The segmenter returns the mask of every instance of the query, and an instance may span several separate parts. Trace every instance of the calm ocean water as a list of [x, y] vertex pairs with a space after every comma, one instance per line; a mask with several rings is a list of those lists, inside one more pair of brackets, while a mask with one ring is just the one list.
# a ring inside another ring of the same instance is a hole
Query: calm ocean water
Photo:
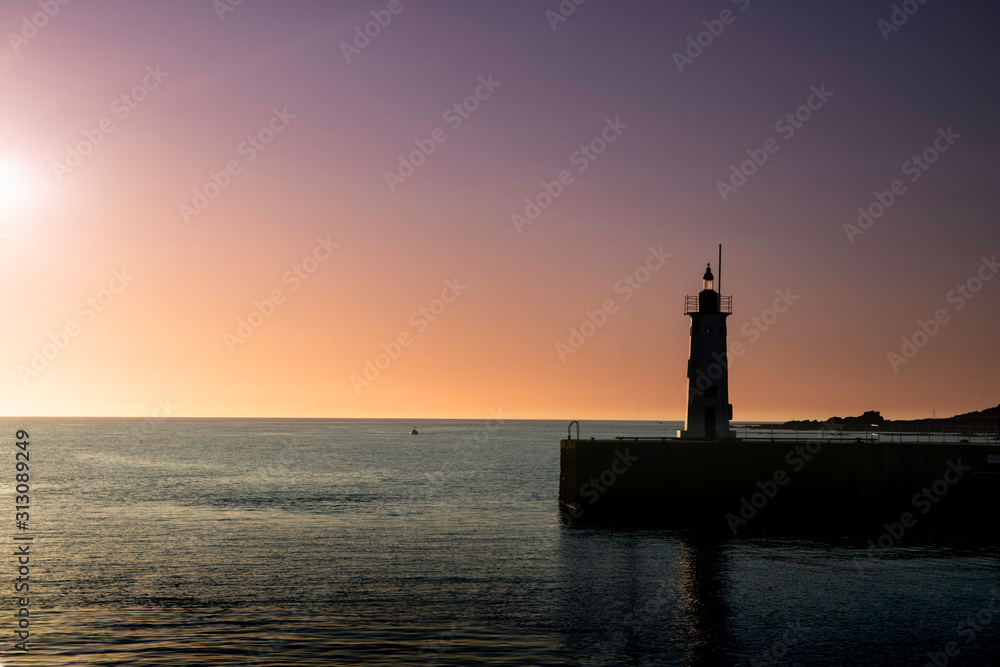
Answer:
[[[866, 536], [807, 538], [730, 538], [666, 530], [563, 527], [557, 505], [559, 439], [565, 437], [566, 423], [535, 421], [258, 420], [6, 419], [3, 443], [13, 470], [15, 428], [25, 428], [31, 435], [31, 654], [15, 654], [14, 556], [0, 558], [3, 575], [2, 665], [706, 665], [912, 665], [937, 664], [1000, 665], [1000, 565], [995, 544], [953, 537], [906, 540], [875, 559], [866, 552]], [[583, 437], [661, 434], [678, 424], [584, 422]], [[12, 514], [14, 502], [12, 471], [1, 495]], [[13, 554], [14, 521], [9, 522], [4, 553]], [[996, 511], [983, 511], [983, 522], [996, 522]]]

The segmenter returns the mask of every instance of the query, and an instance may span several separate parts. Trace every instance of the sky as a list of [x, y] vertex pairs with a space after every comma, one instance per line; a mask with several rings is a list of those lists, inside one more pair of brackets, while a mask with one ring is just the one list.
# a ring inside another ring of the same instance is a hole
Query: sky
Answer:
[[944, 416], [997, 405], [1000, 235], [996, 229], [998, 6], [985, 2], [622, 1], [596, 0], [266, 2], [258, 0], [107, 1], [7, 0], [0, 5], [0, 272], [4, 326], [0, 330], [0, 413], [15, 416], [346, 417], [509, 418], [683, 420], [690, 323], [682, 308], [723, 245], [722, 293], [732, 295], [730, 395], [736, 421], [820, 418], [879, 410], [888, 418]]

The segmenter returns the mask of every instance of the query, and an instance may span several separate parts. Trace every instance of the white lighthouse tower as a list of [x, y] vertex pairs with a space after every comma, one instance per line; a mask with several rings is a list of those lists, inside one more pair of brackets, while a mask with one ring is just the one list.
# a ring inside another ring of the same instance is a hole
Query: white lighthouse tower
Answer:
[[686, 296], [684, 314], [691, 317], [691, 336], [688, 369], [688, 403], [686, 429], [677, 433], [680, 438], [716, 440], [737, 438], [735, 432], [730, 430], [729, 423], [732, 418], [732, 406], [729, 402], [726, 318], [731, 314], [732, 296], [721, 296], [714, 288], [714, 277], [709, 264], [703, 277], [703, 288], [698, 296]]

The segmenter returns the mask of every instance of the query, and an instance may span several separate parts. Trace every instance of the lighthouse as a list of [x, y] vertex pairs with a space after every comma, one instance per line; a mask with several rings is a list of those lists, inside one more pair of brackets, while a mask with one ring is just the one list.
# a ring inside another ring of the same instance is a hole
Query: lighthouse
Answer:
[[684, 314], [691, 317], [691, 334], [688, 368], [688, 405], [685, 429], [677, 433], [680, 438], [713, 440], [737, 438], [735, 432], [730, 430], [729, 423], [732, 418], [732, 406], [729, 402], [726, 318], [732, 313], [731, 296], [721, 296], [714, 288], [714, 277], [709, 263], [703, 278], [703, 289], [698, 295], [685, 297]]

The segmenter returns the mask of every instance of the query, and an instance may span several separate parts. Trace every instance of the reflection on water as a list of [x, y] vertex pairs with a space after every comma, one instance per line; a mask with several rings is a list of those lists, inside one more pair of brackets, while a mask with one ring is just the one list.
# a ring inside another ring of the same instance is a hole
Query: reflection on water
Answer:
[[729, 549], [711, 536], [682, 535], [668, 531], [619, 531], [604, 529], [568, 529], [561, 553], [563, 567], [560, 574], [565, 626], [573, 630], [567, 637], [567, 646], [583, 658], [583, 664], [668, 664], [707, 665], [724, 664], [735, 655], [736, 643], [732, 635], [728, 574]]
[[[166, 421], [137, 447], [121, 450], [112, 434], [129, 430], [128, 420], [37, 420], [29, 426], [37, 449], [37, 559], [33, 555], [32, 654], [4, 657], [7, 667], [82, 665], [536, 665], [899, 664], [922, 665], [951, 641], [959, 642], [963, 664], [1000, 664], [1000, 613], [969, 636], [963, 621], [988, 609], [1000, 580], [996, 545], [952, 537], [912, 538], [872, 557], [864, 537], [730, 538], [667, 530], [561, 527], [557, 507], [558, 447], [564, 423], [512, 423], [470, 446], [482, 422]], [[421, 433], [419, 447], [407, 433], [415, 425]], [[788, 641], [790, 627], [803, 630]]]
[[[863, 539], [857, 537], [740, 539], [665, 530], [619, 530], [591, 527], [568, 529], [560, 552], [563, 626], [566, 652], [585, 665], [859, 664], [924, 664], [954, 640], [969, 664], [996, 664], [1000, 657], [1000, 567], [995, 542], [930, 535], [871, 559]], [[990, 619], [973, 638], [970, 626], [962, 627], [968, 618]]]
[[684, 662], [692, 666], [726, 664], [725, 659], [735, 645], [730, 626], [731, 610], [727, 599], [730, 593], [727, 569], [728, 558], [723, 546], [717, 539], [695, 535], [680, 539], [681, 549], [678, 555], [682, 573], [679, 583], [682, 607], [679, 611], [677, 633], [686, 639]]

